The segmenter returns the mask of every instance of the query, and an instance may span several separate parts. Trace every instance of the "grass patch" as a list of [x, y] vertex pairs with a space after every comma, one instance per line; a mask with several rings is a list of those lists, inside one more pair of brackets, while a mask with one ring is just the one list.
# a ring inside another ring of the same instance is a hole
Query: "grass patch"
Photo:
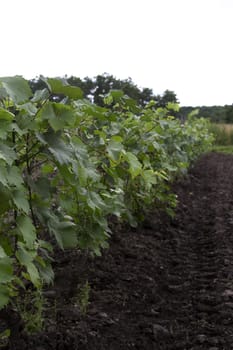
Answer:
[[221, 123], [219, 124], [211, 123], [209, 130], [210, 132], [214, 134], [215, 140], [215, 145], [222, 146], [228, 146], [233, 145], [233, 124], [225, 124]]
[[233, 154], [233, 145], [224, 146], [220, 145], [214, 145], [211, 150], [211, 151], [216, 152], [218, 152], [228, 154]]

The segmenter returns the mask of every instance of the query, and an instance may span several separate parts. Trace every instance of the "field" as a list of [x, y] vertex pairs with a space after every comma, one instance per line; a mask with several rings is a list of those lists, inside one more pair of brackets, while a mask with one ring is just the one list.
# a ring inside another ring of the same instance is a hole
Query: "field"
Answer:
[[[152, 349], [172, 350], [177, 349], [232, 349], [233, 339], [233, 312], [232, 308], [233, 292], [232, 274], [233, 270], [233, 156], [224, 154], [210, 153], [200, 159], [185, 178], [174, 184], [174, 189], [178, 196], [179, 203], [174, 220], [153, 210], [143, 225], [133, 230], [128, 227], [118, 227], [111, 238], [110, 247], [101, 257], [92, 259], [73, 252], [60, 254], [55, 267], [56, 277], [54, 286], [45, 292], [48, 305], [44, 314], [45, 330], [39, 334], [30, 336], [19, 333], [10, 348], [18, 350], [31, 349], [81, 349], [85, 350]], [[86, 300], [86, 309], [81, 312], [78, 302], [79, 287], [85, 285], [86, 281], [90, 283], [91, 289]]]
[[233, 132], [233, 124], [227, 124], [222, 123], [218, 124], [220, 128], [224, 129], [226, 133], [230, 134], [231, 133]]
[[215, 144], [219, 146], [228, 146], [233, 145], [233, 124], [228, 124], [220, 123], [216, 124], [212, 123], [210, 128], [211, 132], [215, 135]]
[[222, 153], [229, 154], [233, 154], [233, 145], [223, 146], [219, 145], [221, 146], [218, 146], [216, 145], [212, 147], [212, 151]]

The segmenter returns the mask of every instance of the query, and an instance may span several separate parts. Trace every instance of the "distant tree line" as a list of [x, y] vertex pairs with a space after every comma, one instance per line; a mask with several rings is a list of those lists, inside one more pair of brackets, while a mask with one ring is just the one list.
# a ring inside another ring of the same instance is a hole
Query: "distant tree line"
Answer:
[[[67, 82], [71, 85], [75, 86], [80, 87], [83, 92], [83, 96], [96, 104], [100, 106], [104, 106], [103, 95], [107, 94], [111, 89], [121, 90], [127, 95], [131, 98], [135, 100], [137, 104], [143, 107], [152, 100], [155, 101], [158, 107], [165, 107], [168, 102], [178, 103], [179, 102], [176, 95], [173, 91], [167, 90], [161, 95], [155, 95], [152, 89], [148, 88], [140, 88], [129, 78], [122, 80], [118, 79], [111, 75], [105, 73], [92, 78], [86, 77], [83, 79], [74, 76], [66, 77]], [[46, 86], [42, 79], [38, 78], [29, 81], [32, 91], [33, 91], [45, 88]]]
[[232, 105], [216, 106], [211, 106], [191, 107], [181, 107], [180, 110], [181, 115], [185, 118], [186, 118], [189, 113], [198, 108], [199, 112], [198, 116], [210, 119], [212, 122], [217, 123], [233, 123], [233, 103]]
[[[100, 106], [104, 106], [103, 95], [107, 94], [111, 89], [121, 90], [128, 96], [136, 101], [138, 105], [144, 107], [151, 101], [155, 101], [157, 107], [166, 107], [168, 102], [179, 103], [175, 92], [166, 89], [162, 95], [158, 95], [154, 94], [152, 89], [148, 88], [140, 88], [129, 78], [121, 80], [116, 78], [112, 75], [105, 73], [92, 78], [86, 77], [83, 79], [74, 76], [66, 77], [68, 83], [74, 86], [80, 87], [83, 92], [83, 97], [88, 99], [96, 104]], [[183, 120], [187, 118], [188, 114], [194, 110], [199, 109], [199, 116], [202, 117], [207, 118], [214, 122], [229, 123], [233, 123], [233, 105], [221, 106], [181, 107], [179, 112], [172, 112], [175, 116]], [[29, 81], [31, 87], [33, 92], [36, 90], [42, 89], [47, 86], [41, 78], [37, 78]], [[62, 99], [62, 96], [53, 96], [54, 99]]]

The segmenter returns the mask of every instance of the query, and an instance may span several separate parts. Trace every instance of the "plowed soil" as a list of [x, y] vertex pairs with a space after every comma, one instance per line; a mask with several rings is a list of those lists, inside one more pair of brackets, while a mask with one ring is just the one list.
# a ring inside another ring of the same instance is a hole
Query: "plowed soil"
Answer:
[[[109, 249], [104, 252], [102, 257], [95, 258], [85, 257], [76, 252], [61, 253], [55, 265], [56, 276], [55, 285], [45, 292], [47, 307], [45, 311], [45, 330], [38, 334], [27, 336], [22, 329], [12, 337], [7, 349], [24, 350], [125, 350], [129, 349], [170, 350], [233, 349], [233, 156], [214, 153], [210, 153], [202, 157], [189, 172], [188, 176], [180, 180], [173, 186], [179, 201], [174, 220], [165, 215], [154, 212], [148, 217], [143, 226], [136, 229], [119, 228], [112, 236]], [[78, 299], [80, 288], [88, 280], [91, 287], [86, 313], [81, 311]]]

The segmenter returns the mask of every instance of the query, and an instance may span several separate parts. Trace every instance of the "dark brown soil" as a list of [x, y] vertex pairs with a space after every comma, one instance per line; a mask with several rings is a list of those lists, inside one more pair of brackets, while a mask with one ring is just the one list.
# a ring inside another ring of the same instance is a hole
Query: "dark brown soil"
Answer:
[[[48, 305], [45, 314], [45, 330], [39, 334], [27, 336], [22, 332], [12, 339], [8, 349], [22, 350], [26, 349], [35, 350], [125, 350], [129, 349], [168, 350], [233, 349], [233, 156], [220, 154], [210, 153], [199, 160], [186, 178], [181, 180], [174, 186], [179, 202], [175, 219], [153, 213], [146, 221], [143, 227], [133, 230], [121, 229], [113, 235], [110, 244], [110, 249], [105, 251], [102, 257], [93, 259], [82, 256], [77, 252], [69, 252], [61, 254], [55, 266], [56, 276], [55, 285], [45, 293]], [[89, 302], [86, 315], [81, 313], [78, 298], [80, 287], [88, 280], [91, 287]]]

